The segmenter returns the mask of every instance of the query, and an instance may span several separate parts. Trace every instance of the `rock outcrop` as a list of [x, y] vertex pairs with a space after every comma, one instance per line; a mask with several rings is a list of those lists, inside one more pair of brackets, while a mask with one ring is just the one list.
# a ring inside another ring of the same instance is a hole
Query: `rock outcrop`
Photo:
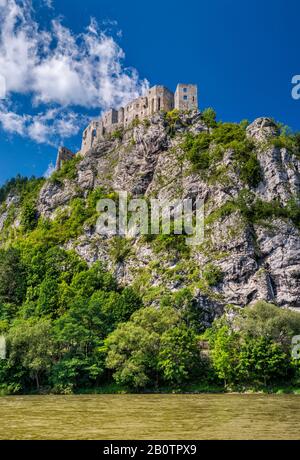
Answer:
[[[68, 242], [65, 247], [74, 248], [89, 264], [101, 259], [113, 270], [121, 283], [135, 284], [142, 291], [146, 303], [156, 303], [156, 297], [148, 292], [155, 292], [158, 297], [167, 292], [173, 293], [185, 288], [190, 288], [198, 305], [208, 322], [227, 304], [243, 306], [263, 298], [280, 306], [300, 309], [300, 231], [291, 219], [278, 216], [251, 222], [247, 221], [238, 210], [214, 219], [208, 218], [228, 201], [236, 199], [244, 188], [252, 193], [252, 197], [267, 202], [275, 201], [283, 206], [300, 193], [300, 162], [298, 157], [286, 149], [268, 142], [278, 135], [278, 128], [270, 118], [259, 118], [247, 127], [247, 136], [254, 141], [256, 154], [261, 170], [261, 181], [256, 187], [245, 187], [235, 166], [233, 151], [226, 151], [220, 165], [226, 176], [226, 180], [213, 180], [193, 170], [182, 148], [184, 133], [210, 132], [197, 111], [179, 117], [171, 128], [162, 115], [156, 115], [147, 123], [142, 123], [125, 132], [122, 139], [109, 138], [98, 142], [88, 154], [76, 165], [78, 178], [60, 183], [46, 182], [39, 196], [38, 210], [41, 215], [51, 218], [60, 207], [65, 207], [75, 197], [87, 197], [89, 192], [100, 187], [108, 191], [126, 191], [132, 196], [153, 197], [166, 200], [200, 197], [205, 201], [205, 211], [208, 221], [205, 230], [205, 242], [199, 247], [193, 247], [189, 255], [184, 257], [174, 248], [158, 253], [152, 242], [140, 236], [129, 241], [130, 255], [116, 262], [111, 255], [112, 239], [98, 235], [93, 226], [86, 226], [79, 237]], [[223, 275], [214, 283], [205, 282], [205, 268], [213, 264]]]

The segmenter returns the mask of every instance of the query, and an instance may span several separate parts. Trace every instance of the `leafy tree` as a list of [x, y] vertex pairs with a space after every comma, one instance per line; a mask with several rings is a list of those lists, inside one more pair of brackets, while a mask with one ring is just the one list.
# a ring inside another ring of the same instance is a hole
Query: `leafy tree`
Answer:
[[107, 291], [112, 290], [116, 290], [116, 282], [113, 276], [109, 273], [105, 271], [101, 262], [97, 262], [87, 271], [80, 272], [75, 275], [70, 285], [71, 288], [76, 292], [78, 296], [82, 296], [84, 298], [88, 298], [97, 290], [103, 290]]
[[39, 296], [37, 302], [37, 306], [36, 313], [40, 315], [50, 315], [51, 317], [55, 317], [57, 312], [59, 303], [58, 302], [58, 284], [57, 279], [49, 276], [47, 276], [42, 282], [39, 287]]
[[300, 315], [296, 312], [291, 311], [286, 309], [282, 309], [272, 304], [263, 301], [259, 301], [253, 306], [245, 308], [235, 319], [235, 324], [242, 334], [251, 338], [259, 338], [263, 337], [268, 338], [284, 346], [286, 351], [290, 349], [292, 336], [300, 334]]
[[112, 332], [119, 322], [128, 320], [133, 312], [141, 306], [141, 301], [131, 288], [126, 288], [121, 293], [113, 291], [106, 291], [96, 290], [88, 300], [80, 295], [74, 298], [69, 308], [61, 317], [56, 320], [54, 330], [56, 339], [60, 353], [60, 360], [54, 367], [51, 379], [56, 388], [69, 388], [73, 389], [76, 385], [84, 386], [93, 384], [101, 378], [104, 372], [104, 355], [101, 349], [103, 345], [103, 341], [110, 332]]
[[171, 294], [164, 295], [161, 299], [160, 303], [161, 307], [172, 307], [179, 311], [181, 315], [182, 321], [188, 326], [186, 327], [193, 329], [196, 333], [204, 332], [205, 327], [203, 319], [203, 311], [196, 300], [195, 300], [194, 296], [189, 288], [184, 288]]
[[264, 337], [248, 339], [241, 347], [238, 359], [237, 373], [240, 380], [252, 383], [264, 383], [265, 386], [269, 383], [275, 382], [283, 378], [287, 378], [290, 373], [291, 376], [292, 370], [291, 361], [281, 345], [274, 343], [270, 338]]
[[179, 313], [171, 308], [166, 308], [158, 309], [151, 307], [146, 307], [133, 314], [130, 320], [126, 323], [121, 323], [108, 337], [105, 342], [107, 352], [106, 367], [113, 369], [116, 382], [136, 388], [141, 388], [154, 381], [158, 384], [159, 374], [158, 358], [161, 348], [161, 341], [163, 333], [178, 324], [180, 317]]
[[237, 378], [237, 374], [236, 370], [238, 363], [238, 347], [239, 335], [231, 330], [226, 326], [221, 326], [215, 333], [215, 335], [210, 337], [210, 344], [212, 348], [211, 355], [213, 366], [216, 372], [217, 376], [225, 382], [225, 385], [234, 383]]
[[201, 361], [197, 337], [194, 331], [188, 328], [184, 325], [180, 325], [168, 330], [162, 335], [161, 342], [161, 348], [158, 359], [158, 367], [162, 370], [164, 379], [171, 384], [181, 384], [185, 382], [198, 372], [200, 371], [200, 367]]
[[35, 380], [37, 389], [38, 391], [40, 387], [41, 376], [49, 371], [51, 364], [54, 351], [51, 329], [51, 322], [46, 319], [40, 319], [32, 318], [27, 320], [16, 320], [11, 327], [7, 336], [8, 352], [8, 359], [9, 365], [17, 366], [21, 365], [29, 374], [29, 376]]
[[0, 302], [6, 303], [10, 303], [18, 305], [22, 303], [26, 292], [26, 270], [24, 265], [21, 260], [20, 251], [15, 248], [10, 248], [6, 250], [0, 248]]
[[32, 230], [36, 227], [38, 218], [37, 211], [36, 207], [34, 203], [30, 201], [27, 201], [23, 206], [21, 216], [21, 224], [23, 228], [24, 231], [27, 232]]
[[216, 113], [214, 109], [210, 107], [205, 109], [204, 109], [201, 115], [202, 118], [206, 125], [211, 128], [216, 127], [217, 123], [216, 120]]

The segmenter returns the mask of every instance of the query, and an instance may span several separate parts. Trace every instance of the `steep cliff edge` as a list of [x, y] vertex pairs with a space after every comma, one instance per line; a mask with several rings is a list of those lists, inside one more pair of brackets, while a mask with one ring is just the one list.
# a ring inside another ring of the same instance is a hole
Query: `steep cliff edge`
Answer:
[[[189, 292], [194, 297], [205, 320], [209, 322], [228, 304], [244, 306], [257, 300], [263, 299], [281, 306], [300, 309], [300, 232], [299, 228], [300, 160], [300, 147], [296, 139], [283, 135], [277, 125], [269, 118], [259, 118], [251, 124], [219, 124], [205, 118], [198, 111], [187, 114], [172, 113], [165, 115], [158, 115], [123, 132], [116, 132], [104, 141], [99, 141], [85, 157], [71, 160], [71, 165], [45, 182], [38, 195], [36, 205], [40, 221], [48, 222], [50, 232], [59, 232], [59, 225], [70, 225], [75, 206], [90, 210], [73, 232], [58, 240], [59, 244], [68, 249], [73, 249], [90, 264], [98, 260], [105, 262], [121, 284], [132, 285], [142, 294], [145, 304], [157, 304], [163, 295], [175, 295], [178, 291]], [[142, 196], [168, 200], [201, 197], [205, 202], [205, 239], [201, 246], [186, 248], [178, 236], [148, 238], [141, 236], [126, 240], [101, 236], [95, 230], [96, 215], [94, 210], [97, 194], [110, 196], [119, 190], [126, 191], [133, 197]], [[0, 218], [0, 228], [3, 232], [11, 204], [17, 197], [8, 196]], [[16, 213], [11, 223], [13, 229], [20, 227], [20, 219]]]

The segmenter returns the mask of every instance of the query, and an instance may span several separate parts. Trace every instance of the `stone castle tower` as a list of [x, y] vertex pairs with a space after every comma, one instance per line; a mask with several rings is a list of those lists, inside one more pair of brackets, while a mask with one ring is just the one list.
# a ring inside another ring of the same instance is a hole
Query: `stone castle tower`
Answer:
[[92, 147], [95, 140], [101, 138], [106, 134], [121, 128], [126, 128], [130, 126], [135, 119], [141, 120], [161, 111], [167, 112], [174, 109], [183, 110], [189, 110], [198, 109], [198, 102], [197, 85], [191, 84], [178, 84], [175, 94], [167, 88], [161, 85], [157, 85], [149, 89], [146, 94], [128, 103], [124, 108], [122, 107], [118, 110], [112, 109], [107, 112], [98, 120], [92, 121], [88, 127], [84, 130], [81, 151], [81, 155], [85, 155]]
[[[97, 120], [93, 120], [84, 131], [83, 136], [81, 149], [79, 153], [83, 156], [92, 148], [95, 140], [103, 138], [105, 135], [117, 130], [127, 128], [132, 124], [134, 120], [142, 120], [152, 115], [161, 111], [166, 112], [176, 109], [181, 111], [198, 109], [198, 96], [197, 85], [193, 84], [185, 84], [179, 83], [174, 93], [164, 86], [157, 85], [149, 89], [146, 94], [132, 101], [125, 106], [117, 110], [112, 109], [103, 114], [101, 118]], [[59, 151], [57, 161], [57, 169], [60, 169], [62, 162], [70, 159], [71, 151], [62, 147]]]
[[193, 85], [191, 84], [187, 85], [183, 84], [178, 84], [177, 87], [175, 94], [174, 100], [175, 106], [178, 110], [185, 110], [198, 109], [198, 104], [197, 85]]

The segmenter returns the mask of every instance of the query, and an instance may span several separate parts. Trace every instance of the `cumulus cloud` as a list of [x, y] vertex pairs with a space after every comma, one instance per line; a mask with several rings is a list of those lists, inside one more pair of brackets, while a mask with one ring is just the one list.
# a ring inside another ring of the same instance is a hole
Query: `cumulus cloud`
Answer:
[[88, 123], [89, 120], [87, 116], [82, 115], [71, 110], [66, 111], [62, 108], [53, 108], [34, 115], [27, 114], [25, 115], [21, 115], [13, 111], [8, 110], [5, 106], [0, 107], [0, 122], [4, 130], [11, 134], [17, 134], [23, 137], [28, 137], [34, 141], [41, 144], [45, 143], [54, 146], [58, 146], [67, 138], [78, 134], [81, 128]]
[[[135, 68], [124, 68], [124, 52], [114, 38], [101, 29], [95, 19], [91, 19], [90, 24], [81, 34], [75, 34], [68, 28], [63, 25], [61, 19], [53, 19], [47, 30], [41, 28], [35, 19], [31, 0], [0, 0], [0, 70], [6, 81], [6, 89], [10, 100], [21, 94], [29, 97], [34, 107], [46, 107], [46, 111], [35, 116], [13, 113], [6, 103], [6, 109], [1, 112], [0, 119], [3, 129], [23, 135], [27, 135], [38, 142], [45, 142], [52, 137], [56, 129], [59, 136], [69, 137], [74, 134], [73, 130], [81, 128], [82, 118], [70, 108], [99, 109], [99, 112], [112, 107], [118, 107], [139, 96], [148, 86], [148, 81], [140, 79]], [[51, 1], [44, 0], [44, 4], [51, 6]]]

